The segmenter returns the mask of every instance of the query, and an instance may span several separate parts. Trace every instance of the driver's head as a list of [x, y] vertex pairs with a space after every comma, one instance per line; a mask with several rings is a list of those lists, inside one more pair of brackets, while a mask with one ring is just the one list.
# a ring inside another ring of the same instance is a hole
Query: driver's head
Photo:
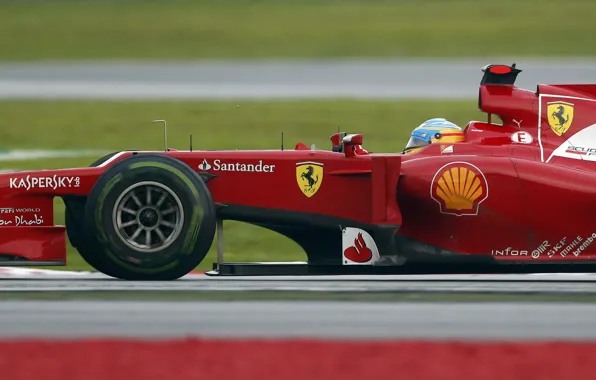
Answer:
[[465, 141], [465, 136], [461, 128], [455, 124], [443, 118], [435, 118], [426, 121], [412, 131], [410, 138], [404, 149], [403, 153], [410, 154], [420, 150], [421, 149], [430, 144], [439, 142], [442, 143], [453, 143]]

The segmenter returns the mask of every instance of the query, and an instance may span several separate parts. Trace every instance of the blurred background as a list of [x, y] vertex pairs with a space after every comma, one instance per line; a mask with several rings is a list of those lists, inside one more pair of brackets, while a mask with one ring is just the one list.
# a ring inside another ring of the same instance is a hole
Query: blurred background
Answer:
[[[54, 1], [1, 0], [0, 13], [0, 170], [86, 166], [105, 153], [125, 149], [163, 149], [163, 132], [152, 120], [167, 119], [170, 147], [187, 150], [190, 133], [196, 149], [277, 149], [282, 131], [289, 147], [300, 141], [330, 150], [329, 136], [338, 129], [365, 134], [365, 147], [371, 151], [401, 152], [411, 130], [428, 118], [445, 117], [462, 126], [475, 119], [485, 119], [475, 107], [482, 65], [515, 62], [522, 71], [517, 85], [533, 90], [537, 83], [596, 83], [596, 47], [590, 39], [596, 30], [596, 2], [592, 0], [496, 0], [152, 0]], [[257, 227], [226, 223], [225, 257], [232, 261], [303, 260], [302, 250], [292, 242]], [[70, 247], [69, 269], [89, 269]], [[63, 223], [63, 206], [57, 200], [56, 222]], [[212, 255], [202, 264], [206, 269], [214, 259]]]

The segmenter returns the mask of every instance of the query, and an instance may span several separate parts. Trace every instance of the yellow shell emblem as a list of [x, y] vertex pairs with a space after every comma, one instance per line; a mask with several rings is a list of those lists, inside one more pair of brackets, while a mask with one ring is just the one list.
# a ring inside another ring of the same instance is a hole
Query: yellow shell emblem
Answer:
[[476, 167], [468, 163], [460, 162], [455, 162], [444, 166], [440, 169], [436, 173], [431, 184], [431, 196], [440, 206], [440, 212], [446, 214], [459, 215], [477, 215], [479, 206], [488, 196], [488, 183], [483, 173]]

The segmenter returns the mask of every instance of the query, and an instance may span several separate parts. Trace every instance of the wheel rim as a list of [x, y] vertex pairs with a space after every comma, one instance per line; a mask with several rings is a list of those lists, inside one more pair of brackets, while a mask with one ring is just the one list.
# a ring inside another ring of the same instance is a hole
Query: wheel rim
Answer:
[[163, 250], [171, 245], [180, 234], [184, 223], [184, 211], [179, 197], [168, 187], [160, 183], [147, 181], [135, 184], [125, 189], [115, 202], [113, 213], [113, 221], [117, 235], [127, 246], [136, 251], [147, 253], [151, 253]]

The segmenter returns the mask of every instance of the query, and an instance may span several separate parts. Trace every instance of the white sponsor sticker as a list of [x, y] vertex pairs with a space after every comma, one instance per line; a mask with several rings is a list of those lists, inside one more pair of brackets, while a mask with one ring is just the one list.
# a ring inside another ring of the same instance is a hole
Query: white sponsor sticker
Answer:
[[574, 256], [578, 257], [587, 247], [591, 245], [596, 238], [596, 233], [593, 233], [585, 239], [579, 236], [567, 247], [561, 253], [562, 257], [571, 252]]
[[534, 140], [532, 135], [530, 133], [523, 131], [519, 131], [514, 133], [511, 135], [511, 141], [516, 143], [523, 144], [532, 144]]
[[582, 146], [577, 146], [569, 145], [565, 151], [565, 153], [574, 154], [578, 155], [579, 156], [592, 156], [596, 155], [596, 148], [590, 148]]
[[257, 172], [272, 173], [275, 169], [275, 165], [263, 164], [263, 160], [260, 160], [256, 163], [241, 163], [237, 162], [227, 163], [229, 162], [224, 163], [217, 159], [213, 161], [212, 165], [208, 160], [204, 159], [198, 167], [201, 171], [216, 171], [239, 172]]
[[577, 236], [574, 240], [569, 243], [568, 244], [560, 253], [561, 256], [565, 257], [568, 253], [572, 252], [573, 249], [581, 243], [583, 239], [582, 238], [581, 236]]
[[342, 265], [371, 265], [378, 261], [380, 257], [375, 241], [368, 232], [357, 228], [348, 227], [343, 229], [342, 240]]
[[566, 236], [557, 243], [553, 245], [546, 240], [535, 250], [531, 253], [533, 258], [538, 258], [541, 254], [546, 252], [548, 257], [552, 257], [558, 253], [558, 254], [565, 258], [568, 254], [572, 254], [577, 257], [596, 239], [596, 233], [593, 234], [585, 238], [580, 236], [575, 237], [572, 241], [568, 241]]
[[539, 258], [541, 254], [545, 252], [550, 246], [549, 242], [546, 240], [545, 240], [534, 250], [532, 252], [532, 257], [536, 259], [537, 258]]
[[22, 226], [43, 225], [43, 217], [35, 214], [31, 217], [19, 216], [15, 216], [15, 218], [11, 220], [7, 219], [0, 219], [0, 226], [16, 226], [14, 227]]
[[518, 250], [511, 248], [513, 247], [509, 247], [503, 250], [492, 250], [491, 255], [496, 256], [527, 256], [529, 255], [529, 251], [525, 250]]
[[549, 162], [553, 156], [588, 161], [596, 161], [596, 146], [589, 146], [591, 141], [592, 142], [596, 141], [596, 123], [581, 130], [567, 140], [562, 144], [556, 148], [546, 162]]
[[41, 211], [40, 208], [0, 208], [0, 214], [6, 214], [25, 213], [38, 213]]
[[565, 236], [564, 238], [554, 245], [552, 247], [547, 253], [548, 256], [551, 257], [555, 255], [558, 252], [565, 246], [567, 238]]
[[452, 145], [450, 146], [448, 146], [441, 151], [442, 154], [453, 153], [454, 151], [454, 149]]
[[41, 189], [44, 188], [54, 189], [55, 190], [61, 188], [76, 188], [80, 187], [80, 177], [66, 177], [57, 175], [44, 177], [45, 176], [33, 176], [27, 175], [26, 177], [20, 178], [9, 178], [10, 189], [22, 189], [29, 190], [37, 188]]

